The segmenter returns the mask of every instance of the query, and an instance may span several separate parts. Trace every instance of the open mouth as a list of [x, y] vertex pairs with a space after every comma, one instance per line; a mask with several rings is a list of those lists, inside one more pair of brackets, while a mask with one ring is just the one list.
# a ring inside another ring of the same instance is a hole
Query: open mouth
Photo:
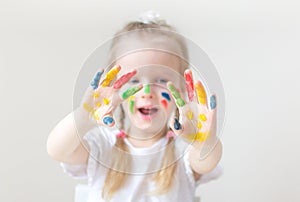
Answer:
[[142, 115], [147, 116], [151, 116], [157, 112], [159, 110], [156, 108], [150, 108], [140, 107], [142, 108], [138, 108], [138, 110]]

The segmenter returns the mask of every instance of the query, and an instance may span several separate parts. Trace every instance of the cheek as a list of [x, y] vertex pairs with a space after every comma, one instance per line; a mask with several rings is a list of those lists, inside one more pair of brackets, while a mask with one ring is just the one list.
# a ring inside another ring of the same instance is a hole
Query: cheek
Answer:
[[161, 100], [160, 102], [162, 106], [163, 106], [166, 111], [168, 111], [173, 110], [174, 106], [174, 104], [171, 100], [170, 94], [166, 92], [162, 92], [161, 95]]

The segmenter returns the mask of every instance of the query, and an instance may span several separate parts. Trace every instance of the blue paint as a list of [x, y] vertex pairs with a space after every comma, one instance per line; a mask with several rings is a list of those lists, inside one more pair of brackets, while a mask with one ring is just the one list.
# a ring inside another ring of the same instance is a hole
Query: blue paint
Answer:
[[211, 109], [215, 109], [216, 107], [216, 96], [214, 95], [210, 97], [210, 107]]
[[173, 119], [175, 120], [174, 125], [175, 130], [180, 130], [181, 129], [181, 125], [178, 120], [177, 118]]
[[101, 72], [97, 72], [97, 73], [93, 79], [92, 83], [91, 81], [91, 85], [93, 88], [93, 90], [97, 89], [99, 84], [100, 79], [103, 72], [102, 70]]
[[162, 92], [161, 95], [170, 102], [171, 100], [170, 95], [168, 93], [164, 92]]
[[103, 118], [103, 123], [107, 125], [111, 125], [114, 121], [114, 119], [112, 117], [108, 116]]

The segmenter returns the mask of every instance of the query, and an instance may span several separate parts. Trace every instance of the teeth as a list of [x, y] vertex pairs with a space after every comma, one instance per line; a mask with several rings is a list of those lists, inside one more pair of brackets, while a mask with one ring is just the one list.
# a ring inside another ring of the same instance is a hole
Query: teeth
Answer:
[[140, 108], [139, 110], [142, 114], [149, 115], [153, 114], [153, 113], [157, 112], [157, 109], [155, 108]]

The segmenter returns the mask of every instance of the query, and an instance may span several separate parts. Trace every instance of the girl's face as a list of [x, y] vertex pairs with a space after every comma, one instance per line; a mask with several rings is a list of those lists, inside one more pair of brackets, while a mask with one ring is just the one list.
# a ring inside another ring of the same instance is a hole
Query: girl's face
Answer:
[[165, 52], [151, 50], [143, 51], [132, 53], [123, 57], [117, 61], [117, 64], [121, 65], [122, 68], [119, 76], [133, 69], [137, 69], [137, 74], [123, 87], [127, 88], [133, 85], [143, 84], [144, 88], [122, 103], [125, 113], [125, 117], [130, 119], [130, 127], [149, 133], [155, 134], [166, 128], [166, 126], [171, 114], [175, 109], [175, 104], [171, 97], [166, 85], [168, 81], [172, 81], [176, 85], [180, 77], [179, 70], [182, 63], [179, 57]]

